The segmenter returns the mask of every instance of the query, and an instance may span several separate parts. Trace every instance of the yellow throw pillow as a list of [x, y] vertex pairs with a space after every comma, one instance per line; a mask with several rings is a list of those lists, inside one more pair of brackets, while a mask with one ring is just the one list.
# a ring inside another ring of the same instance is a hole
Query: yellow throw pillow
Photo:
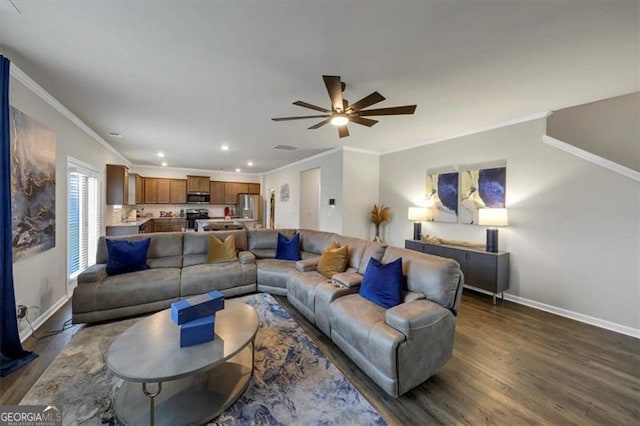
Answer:
[[317, 271], [328, 278], [332, 278], [334, 274], [340, 273], [345, 271], [348, 263], [348, 246], [346, 245], [339, 248], [337, 244], [333, 243], [331, 244], [323, 252], [319, 260]]
[[235, 239], [233, 235], [229, 235], [223, 242], [213, 235], [210, 234], [207, 255], [207, 263], [219, 263], [233, 261], [238, 259], [236, 254]]

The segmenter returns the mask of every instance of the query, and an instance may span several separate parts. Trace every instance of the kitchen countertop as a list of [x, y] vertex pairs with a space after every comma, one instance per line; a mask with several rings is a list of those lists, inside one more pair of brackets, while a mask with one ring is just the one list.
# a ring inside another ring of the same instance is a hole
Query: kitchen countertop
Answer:
[[257, 222], [261, 221], [257, 219], [245, 218], [233, 218], [229, 219], [219, 218], [211, 218], [207, 219], [196, 219], [196, 223], [200, 222], [205, 223], [223, 223], [244, 222]]
[[126, 227], [124, 226], [138, 227], [154, 219], [182, 220], [183, 221], [187, 219], [184, 217], [151, 217], [147, 218], [140, 218], [136, 221], [125, 221], [106, 225], [106, 227]]

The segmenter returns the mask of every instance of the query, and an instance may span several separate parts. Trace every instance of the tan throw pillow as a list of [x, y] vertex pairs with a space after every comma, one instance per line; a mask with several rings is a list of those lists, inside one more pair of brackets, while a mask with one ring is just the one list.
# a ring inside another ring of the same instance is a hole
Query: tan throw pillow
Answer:
[[328, 278], [332, 278], [335, 274], [340, 273], [345, 271], [348, 263], [348, 248], [346, 245], [338, 248], [336, 243], [334, 246], [330, 245], [324, 250], [319, 260], [317, 271]]
[[233, 261], [238, 259], [236, 252], [235, 239], [233, 235], [229, 235], [223, 242], [214, 235], [210, 235], [207, 254], [207, 263], [219, 263]]

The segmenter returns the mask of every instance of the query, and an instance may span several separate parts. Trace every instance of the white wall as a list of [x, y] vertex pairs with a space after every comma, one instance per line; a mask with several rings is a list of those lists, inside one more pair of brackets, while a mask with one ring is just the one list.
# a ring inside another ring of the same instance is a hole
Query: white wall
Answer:
[[[412, 223], [405, 219], [407, 208], [423, 201], [426, 169], [450, 165], [472, 164], [501, 160], [507, 161], [507, 206], [509, 210], [510, 226], [500, 230], [500, 249], [511, 252], [511, 277], [509, 293], [527, 299], [640, 331], [640, 247], [640, 184], [630, 179], [544, 144], [541, 137], [545, 134], [545, 119], [528, 122], [382, 156], [380, 160], [380, 201], [400, 213], [389, 223], [384, 239], [391, 244], [403, 246], [404, 240], [412, 237]], [[485, 228], [477, 226], [439, 223], [424, 223], [423, 232], [444, 238], [485, 242]]]
[[[298, 228], [300, 223], [300, 172], [315, 168], [321, 168], [321, 187], [319, 217], [319, 230], [340, 233], [342, 229], [342, 175], [343, 153], [340, 149], [309, 158], [265, 174], [263, 189], [264, 196], [267, 200], [269, 188], [276, 188], [275, 228]], [[290, 197], [288, 201], [280, 201], [280, 187], [286, 183], [290, 188]], [[328, 198], [336, 198], [336, 207], [329, 207]]]
[[380, 156], [376, 153], [371, 153], [345, 148], [343, 154], [343, 195], [342, 199], [343, 205], [342, 211], [343, 219], [342, 234], [365, 239], [372, 239], [375, 235], [375, 227], [370, 221], [370, 212], [373, 205], [378, 203], [379, 193], [379, 172]]
[[[101, 205], [104, 206], [105, 194], [104, 177], [107, 163], [116, 163], [123, 164], [124, 160], [100, 144], [12, 76], [10, 83], [10, 104], [51, 129], [56, 134], [56, 235], [54, 248], [17, 261], [14, 265], [14, 284], [17, 304], [29, 305], [29, 320], [37, 326], [44, 318], [48, 310], [53, 311], [67, 299], [67, 157], [70, 156], [87, 164], [101, 173]], [[19, 328], [23, 337], [28, 329], [26, 322], [21, 320]], [[103, 225], [105, 215], [103, 209], [102, 218]]]

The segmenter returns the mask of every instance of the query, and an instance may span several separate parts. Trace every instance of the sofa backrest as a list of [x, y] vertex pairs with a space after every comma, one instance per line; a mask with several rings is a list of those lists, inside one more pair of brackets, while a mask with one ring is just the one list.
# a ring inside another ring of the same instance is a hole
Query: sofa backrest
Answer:
[[314, 254], [319, 256], [322, 252], [331, 242], [337, 234], [329, 232], [303, 229], [299, 229], [298, 232], [300, 235], [300, 250], [310, 255]]
[[390, 246], [386, 250], [382, 260], [385, 264], [402, 257], [403, 274], [406, 278], [407, 291], [423, 293], [427, 299], [437, 303], [457, 314], [459, 301], [456, 297], [462, 286], [462, 273], [458, 263], [454, 260], [417, 252], [411, 250]]
[[296, 229], [262, 229], [258, 230], [247, 230], [247, 240], [248, 250], [252, 252], [257, 258], [274, 258], [276, 254], [277, 240], [278, 233], [282, 233], [285, 237], [290, 238], [296, 233]]
[[183, 267], [206, 263], [210, 235], [216, 236], [219, 240], [224, 241], [230, 235], [234, 235], [236, 250], [241, 251], [247, 250], [247, 231], [243, 230], [229, 230], [227, 231], [201, 232], [188, 232], [184, 234], [184, 248]]
[[151, 240], [147, 254], [147, 263], [150, 268], [178, 268], [182, 267], [183, 250], [183, 232], [163, 232], [159, 233], [139, 234], [117, 237], [100, 237], [98, 243], [96, 258], [96, 263], [107, 264], [107, 255], [106, 238], [110, 239], [132, 241], [139, 241], [148, 238]]
[[378, 261], [382, 262], [387, 246], [385, 244], [373, 241], [367, 241], [367, 244], [363, 253], [358, 269], [358, 273], [364, 275], [366, 271], [367, 266], [371, 258], [374, 258]]
[[333, 240], [341, 247], [345, 245], [348, 247], [348, 257], [349, 255], [348, 267], [358, 269], [359, 267], [366, 248], [369, 241], [362, 239], [353, 237], [349, 237], [335, 234]]

